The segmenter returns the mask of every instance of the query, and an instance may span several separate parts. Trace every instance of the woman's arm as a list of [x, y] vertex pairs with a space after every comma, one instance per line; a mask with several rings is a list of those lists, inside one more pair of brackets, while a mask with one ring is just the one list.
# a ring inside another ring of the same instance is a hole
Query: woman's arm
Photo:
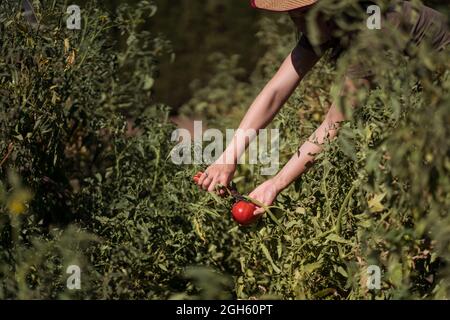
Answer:
[[[249, 196], [267, 205], [271, 205], [279, 193], [287, 187], [306, 171], [312, 164], [316, 155], [321, 152], [323, 143], [328, 139], [334, 138], [337, 134], [340, 122], [344, 121], [344, 116], [337, 108], [334, 104], [333, 104], [323, 122], [310, 138], [302, 145], [297, 153], [293, 155], [289, 161], [276, 176], [266, 181], [253, 191]], [[258, 208], [255, 212], [255, 214], [261, 214], [264, 212], [264, 208]]]
[[[267, 205], [271, 205], [279, 193], [287, 187], [306, 171], [313, 163], [315, 158], [322, 150], [322, 146], [326, 140], [331, 140], [336, 136], [341, 122], [345, 120], [344, 114], [340, 111], [336, 105], [333, 103], [328, 112], [324, 121], [305, 143], [300, 147], [299, 152], [294, 155], [290, 160], [276, 176], [268, 180], [255, 189], [249, 196]], [[343, 87], [342, 95], [350, 95], [350, 103], [354, 108], [358, 102], [351, 96], [356, 90], [355, 82], [347, 78]], [[255, 211], [255, 215], [264, 213], [264, 208], [259, 208]], [[363, 79], [361, 84], [368, 84]]]
[[[273, 78], [268, 83], [257, 97], [247, 112], [240, 124], [239, 129], [229, 145], [220, 157], [206, 170], [207, 174], [203, 174], [199, 180], [198, 185], [204, 189], [212, 192], [217, 184], [228, 185], [232, 178], [235, 170], [237, 161], [246, 149], [250, 142], [250, 138], [237, 134], [240, 132], [253, 129], [256, 133], [261, 129], [266, 127], [272, 120], [306, 74], [299, 74], [293, 66], [291, 54], [285, 60]], [[303, 70], [310, 70], [319, 58], [310, 56], [305, 58], [302, 63]]]

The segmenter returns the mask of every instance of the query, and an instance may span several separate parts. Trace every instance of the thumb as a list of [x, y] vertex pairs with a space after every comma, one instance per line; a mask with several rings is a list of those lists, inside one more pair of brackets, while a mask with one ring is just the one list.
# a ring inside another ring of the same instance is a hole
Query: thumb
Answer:
[[264, 208], [260, 207], [259, 207], [254, 211], [253, 215], [256, 216], [261, 215], [265, 212]]

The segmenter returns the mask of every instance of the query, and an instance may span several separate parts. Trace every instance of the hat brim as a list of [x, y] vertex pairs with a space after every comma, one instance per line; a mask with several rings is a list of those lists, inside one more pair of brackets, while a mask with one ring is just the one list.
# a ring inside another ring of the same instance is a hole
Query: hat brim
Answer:
[[279, 12], [285, 12], [309, 6], [316, 3], [318, 0], [288, 0], [284, 1], [278, 0], [251, 0], [252, 7], [265, 10]]

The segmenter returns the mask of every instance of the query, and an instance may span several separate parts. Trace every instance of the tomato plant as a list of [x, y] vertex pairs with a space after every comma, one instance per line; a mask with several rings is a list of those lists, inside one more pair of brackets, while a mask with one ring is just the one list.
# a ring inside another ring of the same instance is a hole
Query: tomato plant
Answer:
[[[153, 1], [142, 1], [134, 7], [124, 5], [110, 15], [93, 2], [82, 11], [89, 26], [80, 32], [64, 29], [65, 1], [52, 1], [35, 8], [43, 24], [38, 31], [27, 26], [11, 0], [0, 3], [0, 110], [2, 121], [0, 135], [0, 299], [159, 299], [178, 298], [231, 299], [270, 298], [293, 299], [448, 299], [450, 290], [449, 218], [450, 83], [448, 52], [433, 53], [424, 45], [411, 60], [397, 53], [394, 45], [402, 42], [398, 35], [372, 32], [370, 37], [363, 37], [335, 68], [326, 55], [294, 93], [271, 125], [280, 129], [280, 163], [284, 163], [298, 151], [298, 145], [310, 137], [333, 100], [338, 102], [350, 119], [342, 124], [339, 137], [326, 143], [313, 168], [278, 196], [269, 217], [265, 216], [251, 228], [239, 228], [228, 214], [235, 198], [200, 192], [194, 184], [202, 167], [195, 165], [178, 166], [170, 161], [171, 139], [175, 126], [169, 120], [170, 108], [154, 102], [151, 88], [157, 76], [159, 55], [172, 55], [166, 40], [147, 31], [139, 24], [156, 13]], [[267, 48], [246, 80], [237, 56], [213, 55], [217, 68], [210, 81], [181, 108], [186, 115], [203, 114], [211, 127], [235, 129], [247, 108], [296, 42], [289, 18], [285, 15], [273, 20], [261, 19], [259, 36], [261, 47]], [[348, 62], [361, 62], [375, 65], [381, 76], [374, 76], [375, 88], [361, 88], [357, 95], [361, 108], [349, 108], [346, 97], [333, 97], [333, 82]], [[258, 175], [260, 165], [241, 164], [234, 179], [241, 192], [246, 194], [267, 178]], [[253, 221], [254, 205], [239, 198], [232, 209], [234, 218], [245, 225]], [[82, 268], [83, 282], [81, 290], [68, 291], [65, 284], [67, 266], [75, 264]], [[367, 288], [368, 266], [378, 266], [383, 272], [380, 291]], [[375, 55], [363, 45], [365, 41], [388, 52], [388, 56]], [[319, 2], [330, 13], [339, 15], [342, 7], [330, 2]], [[124, 47], [114, 46], [113, 32]], [[130, 116], [137, 130], [128, 130]]]

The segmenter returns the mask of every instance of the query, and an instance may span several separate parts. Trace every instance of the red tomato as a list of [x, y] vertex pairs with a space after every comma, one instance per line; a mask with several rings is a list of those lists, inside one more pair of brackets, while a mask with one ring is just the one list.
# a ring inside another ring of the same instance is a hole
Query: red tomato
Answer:
[[259, 216], [254, 216], [253, 214], [254, 212], [257, 208], [253, 203], [245, 201], [240, 201], [236, 203], [235, 203], [232, 208], [232, 215], [235, 221], [242, 225], [248, 225], [254, 222], [258, 219]]

